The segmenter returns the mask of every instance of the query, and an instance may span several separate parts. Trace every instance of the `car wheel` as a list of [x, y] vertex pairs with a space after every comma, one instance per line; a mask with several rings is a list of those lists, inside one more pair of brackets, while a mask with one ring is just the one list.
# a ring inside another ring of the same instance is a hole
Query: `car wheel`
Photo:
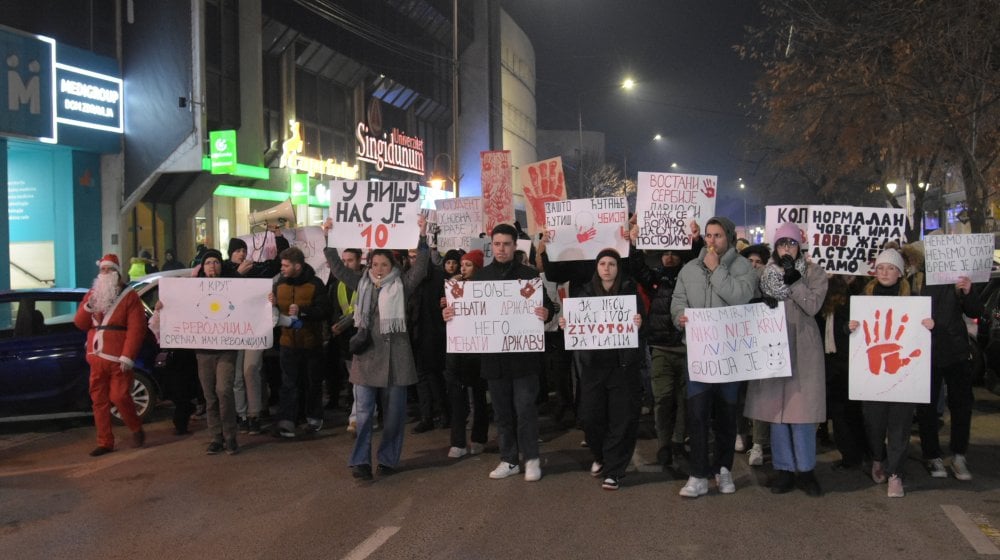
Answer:
[[[134, 374], [134, 379], [131, 394], [136, 407], [136, 412], [138, 417], [143, 420], [148, 416], [155, 406], [157, 401], [157, 396], [155, 386], [147, 375], [136, 371]], [[110, 409], [113, 417], [119, 424], [123, 423], [118, 408], [114, 406]]]

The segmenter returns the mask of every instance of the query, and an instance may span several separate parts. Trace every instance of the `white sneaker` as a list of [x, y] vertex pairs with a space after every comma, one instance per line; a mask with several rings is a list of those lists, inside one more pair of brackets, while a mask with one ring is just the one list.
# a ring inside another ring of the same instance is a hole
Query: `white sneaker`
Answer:
[[746, 449], [744, 440], [742, 436], [738, 434], [735, 439], [734, 450], [737, 452], [744, 452]]
[[524, 479], [529, 482], [538, 481], [542, 476], [540, 465], [540, 459], [537, 458], [533, 459], [525, 460], [525, 466]]
[[502, 461], [494, 470], [489, 473], [489, 478], [497, 480], [506, 478], [520, 473], [520, 467], [516, 464], [512, 464]]
[[888, 482], [887, 496], [890, 498], [901, 498], [905, 496], [903, 484], [901, 478], [897, 475], [893, 475], [889, 477]]
[[485, 446], [484, 444], [475, 442], [471, 442], [469, 449], [469, 455], [477, 455], [483, 453]]
[[600, 463], [595, 461], [592, 464], [590, 471], [591, 476], [596, 477], [600, 477], [602, 473], [603, 469], [603, 465]]
[[748, 453], [748, 464], [751, 466], [762, 466], [764, 462], [764, 458], [763, 449], [760, 444], [754, 444]]
[[463, 457], [469, 453], [467, 448], [459, 447], [454, 447], [454, 446], [449, 449], [448, 456], [450, 458], [459, 458]]
[[968, 481], [972, 480], [972, 475], [968, 468], [964, 455], [956, 454], [953, 458], [951, 464], [953, 473], [956, 479], [963, 481]]
[[685, 486], [680, 490], [679, 495], [683, 497], [696, 498], [708, 493], [708, 480], [705, 478], [689, 477], [689, 478]]
[[936, 458], [931, 460], [927, 463], [927, 467], [929, 471], [931, 477], [936, 478], [947, 478], [948, 474], [945, 468], [943, 460], [940, 458]]
[[731, 472], [725, 467], [720, 467], [720, 473], [715, 477], [719, 491], [723, 494], [731, 494], [735, 493], [736, 489]]

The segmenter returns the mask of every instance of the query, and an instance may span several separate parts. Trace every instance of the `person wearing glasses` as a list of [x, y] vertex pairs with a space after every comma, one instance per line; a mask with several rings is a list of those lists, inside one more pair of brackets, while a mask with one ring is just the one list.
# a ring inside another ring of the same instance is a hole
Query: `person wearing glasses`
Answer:
[[819, 496], [823, 493], [814, 473], [816, 462], [816, 423], [826, 422], [826, 390], [824, 346], [815, 317], [823, 305], [828, 286], [827, 274], [821, 267], [806, 260], [801, 245], [802, 235], [796, 223], [783, 223], [775, 234], [775, 250], [770, 261], [761, 273], [760, 290], [765, 303], [774, 309], [779, 301], [783, 301], [788, 335], [792, 376], [748, 381], [745, 415], [752, 419], [771, 423], [772, 462], [777, 475], [771, 486], [772, 493], [785, 493], [795, 488], [796, 476], [808, 495]]

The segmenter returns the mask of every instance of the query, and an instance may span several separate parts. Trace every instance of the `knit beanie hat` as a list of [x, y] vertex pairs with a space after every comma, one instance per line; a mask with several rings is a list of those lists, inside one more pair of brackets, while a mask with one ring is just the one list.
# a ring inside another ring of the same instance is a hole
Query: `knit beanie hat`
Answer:
[[879, 254], [875, 262], [876, 269], [879, 264], [887, 263], [895, 266], [899, 271], [901, 275], [905, 273], [905, 268], [904, 261], [900, 253], [896, 250], [891, 248], [885, 250]]
[[219, 250], [213, 249], [209, 249], [204, 252], [201, 263], [203, 263], [211, 258], [216, 258], [221, 264], [223, 261], [222, 255]]
[[443, 262], [452, 261], [460, 262], [462, 256], [462, 252], [456, 249], [453, 249], [446, 252], [443, 258]]
[[772, 243], [776, 246], [779, 240], [786, 238], [790, 239], [800, 244], [803, 242], [802, 235], [799, 226], [792, 222], [783, 222], [777, 229]]
[[[461, 256], [460, 261], [467, 261], [471, 263], [475, 266], [477, 270], [482, 269], [484, 265], [484, 251], [476, 249], [468, 252]], [[447, 261], [447, 256], [445, 258]]]
[[231, 257], [233, 253], [241, 249], [246, 250], [247, 246], [246, 242], [241, 239], [237, 238], [231, 238], [229, 242], [227, 253]]

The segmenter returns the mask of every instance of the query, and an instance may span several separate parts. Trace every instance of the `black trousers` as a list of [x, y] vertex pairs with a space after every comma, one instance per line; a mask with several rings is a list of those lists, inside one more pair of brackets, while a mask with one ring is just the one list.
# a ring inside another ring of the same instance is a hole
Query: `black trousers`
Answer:
[[610, 476], [620, 477], [624, 475], [632, 457], [636, 444], [639, 418], [641, 413], [642, 383], [639, 367], [590, 368], [585, 366], [580, 369], [580, 389], [579, 416], [587, 442], [596, 462], [603, 464], [605, 473]]
[[[735, 388], [727, 387], [730, 383], [713, 385], [708, 389], [687, 398], [686, 405], [688, 432], [690, 436], [690, 475], [699, 478], [707, 478], [719, 472], [722, 466], [731, 471], [734, 458], [734, 444], [740, 412]], [[709, 460], [709, 425], [711, 421], [715, 437], [715, 453], [712, 461]]]
[[924, 459], [940, 458], [942, 455], [939, 442], [937, 406], [943, 382], [948, 384], [947, 400], [950, 413], [951, 438], [949, 448], [955, 454], [965, 455], [968, 449], [970, 435], [972, 408], [974, 401], [971, 372], [968, 364], [965, 360], [947, 367], [931, 367], [931, 390], [930, 403], [917, 405], [917, 409], [922, 455]]

